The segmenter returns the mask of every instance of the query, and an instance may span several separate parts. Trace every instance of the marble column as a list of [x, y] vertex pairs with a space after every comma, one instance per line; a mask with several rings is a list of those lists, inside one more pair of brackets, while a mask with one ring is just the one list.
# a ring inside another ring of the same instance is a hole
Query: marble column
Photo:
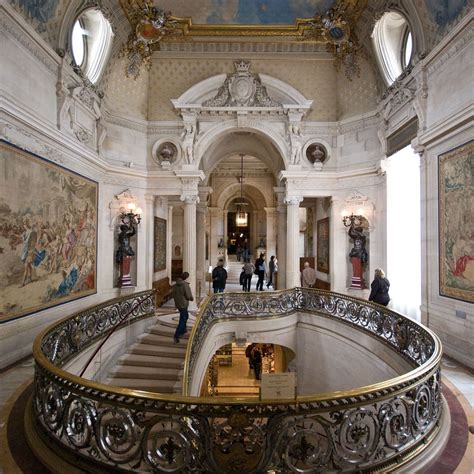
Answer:
[[272, 207], [266, 207], [264, 209], [266, 213], [266, 259], [268, 264], [272, 255], [276, 255], [276, 217], [277, 215], [276, 208]]
[[210, 241], [209, 261], [209, 265], [213, 267], [217, 264], [219, 253], [220, 250], [218, 246], [220, 238], [221, 232], [222, 209], [217, 207], [209, 207], [210, 229], [209, 241]]
[[223, 235], [224, 242], [223, 257], [225, 262], [227, 262], [228, 247], [227, 242], [228, 244], [228, 210], [223, 210], [223, 229], [224, 237]]
[[172, 280], [172, 255], [173, 247], [172, 249], [173, 230], [172, 232], [173, 226], [173, 206], [169, 205], [168, 207], [167, 226], [167, 234], [166, 238], [167, 238], [166, 259], [167, 277], [168, 277], [170, 284]]
[[[145, 196], [145, 207], [144, 211], [146, 224], [145, 229], [146, 252], [142, 260], [140, 257], [140, 263], [143, 261], [146, 270], [143, 272], [137, 271], [137, 287], [145, 286], [147, 289], [151, 289], [154, 278], [154, 263], [153, 258], [148, 258], [148, 255], [154, 255], [154, 222], [155, 196], [147, 194]], [[143, 274], [143, 282], [140, 275]]]
[[184, 202], [183, 243], [183, 272], [188, 272], [190, 276], [188, 279], [191, 289], [193, 295], [196, 296], [196, 224], [197, 218], [196, 206], [199, 199], [197, 195], [185, 195], [180, 198]]
[[287, 248], [286, 271], [286, 287], [291, 288], [301, 285], [300, 279], [299, 260], [299, 205], [303, 199], [301, 196], [290, 196], [286, 198], [287, 208]]
[[205, 267], [205, 257], [206, 235], [206, 215], [207, 207], [201, 204], [197, 206], [197, 229], [196, 256], [197, 278], [197, 284], [198, 298], [202, 295], [206, 294], [206, 287], [205, 274], [207, 270]]
[[277, 208], [277, 249], [276, 253], [278, 261], [278, 265], [279, 269], [277, 277], [277, 289], [281, 290], [286, 288], [286, 246], [287, 230], [286, 226], [287, 222], [287, 216], [286, 207], [281, 201]]

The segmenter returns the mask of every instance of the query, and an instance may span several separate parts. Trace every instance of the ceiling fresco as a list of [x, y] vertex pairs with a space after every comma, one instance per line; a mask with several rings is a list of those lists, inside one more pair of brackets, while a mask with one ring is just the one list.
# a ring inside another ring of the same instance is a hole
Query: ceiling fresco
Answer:
[[294, 24], [297, 18], [308, 18], [323, 13], [336, 4], [336, 0], [192, 0], [162, 0], [153, 2], [159, 9], [170, 10], [175, 17], [191, 17], [194, 24], [260, 25], [275, 25]]

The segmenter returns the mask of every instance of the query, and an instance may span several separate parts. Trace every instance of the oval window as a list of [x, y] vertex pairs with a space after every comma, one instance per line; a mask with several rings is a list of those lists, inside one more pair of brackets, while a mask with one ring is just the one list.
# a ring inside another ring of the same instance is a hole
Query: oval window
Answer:
[[372, 40], [381, 71], [387, 84], [390, 85], [395, 81], [410, 64], [413, 51], [413, 39], [408, 22], [404, 16], [397, 12], [391, 11], [385, 13], [380, 20], [377, 21], [372, 34]]
[[74, 23], [71, 34], [71, 47], [74, 64], [80, 68], [84, 74], [92, 83], [96, 83], [100, 77], [106, 64], [112, 44], [113, 32], [109, 22], [100, 10], [93, 8], [84, 11], [80, 14]]

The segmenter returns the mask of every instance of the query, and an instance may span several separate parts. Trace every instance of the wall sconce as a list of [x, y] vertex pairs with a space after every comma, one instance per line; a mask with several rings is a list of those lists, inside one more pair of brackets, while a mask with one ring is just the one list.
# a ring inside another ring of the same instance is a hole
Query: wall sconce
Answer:
[[363, 210], [362, 209], [358, 209], [357, 214], [351, 213], [349, 216], [346, 210], [342, 211], [342, 221], [345, 227], [356, 226], [361, 226], [365, 218], [363, 214]]
[[135, 203], [131, 202], [127, 204], [128, 212], [122, 212], [120, 216], [121, 219], [123, 224], [128, 225], [137, 225], [141, 222], [141, 218], [142, 210], [140, 207], [136, 208]]

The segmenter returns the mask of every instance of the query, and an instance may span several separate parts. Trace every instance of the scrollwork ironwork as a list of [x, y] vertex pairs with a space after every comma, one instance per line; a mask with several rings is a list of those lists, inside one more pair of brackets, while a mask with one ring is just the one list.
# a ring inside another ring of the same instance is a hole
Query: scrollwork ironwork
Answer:
[[371, 470], [395, 461], [415, 450], [436, 432], [443, 407], [440, 389], [440, 345], [435, 336], [422, 326], [383, 307], [335, 293], [297, 288], [267, 295], [219, 294], [211, 297], [202, 309], [188, 349], [190, 360], [197, 357], [211, 325], [233, 318], [237, 319], [274, 318], [298, 312], [314, 313], [342, 321], [385, 342], [415, 367], [410, 376], [374, 389], [327, 397], [305, 397], [276, 403], [212, 400], [193, 397], [174, 397], [111, 387], [72, 377], [59, 367], [124, 321], [125, 314], [135, 307], [130, 316], [134, 321], [153, 313], [153, 302], [149, 291], [119, 299], [79, 313], [47, 330], [35, 346], [36, 369], [33, 405], [39, 428], [54, 443], [89, 462], [131, 472], [258, 473], [273, 469], [279, 472], [341, 472]]

